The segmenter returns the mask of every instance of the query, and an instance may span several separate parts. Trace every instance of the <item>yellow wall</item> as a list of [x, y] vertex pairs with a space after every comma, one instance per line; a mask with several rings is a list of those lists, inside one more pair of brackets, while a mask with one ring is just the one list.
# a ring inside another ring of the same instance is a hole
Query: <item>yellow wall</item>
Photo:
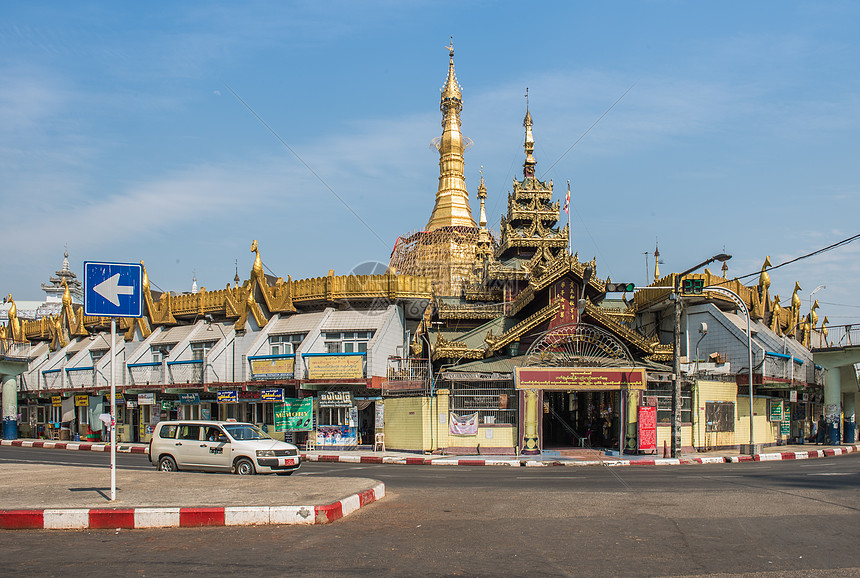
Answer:
[[448, 425], [447, 418], [449, 401], [448, 390], [438, 390], [434, 398], [424, 397], [389, 398], [384, 401], [385, 436], [386, 448], [417, 451], [431, 451], [441, 447], [448, 447]]
[[[692, 438], [696, 447], [701, 448], [735, 446], [749, 443], [749, 397], [745, 395], [737, 395], [737, 387], [734, 382], [698, 381], [694, 397], [695, 411]], [[754, 437], [753, 444], [775, 444], [780, 438], [780, 424], [768, 422], [768, 398], [755, 395], [754, 400], [754, 414], [753, 421]], [[735, 402], [735, 432], [706, 432], [705, 403], [714, 401]]]

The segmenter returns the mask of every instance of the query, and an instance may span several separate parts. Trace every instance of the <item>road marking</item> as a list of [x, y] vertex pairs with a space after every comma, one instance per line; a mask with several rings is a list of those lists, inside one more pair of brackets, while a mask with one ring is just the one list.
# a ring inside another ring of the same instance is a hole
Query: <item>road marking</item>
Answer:
[[[94, 464], [82, 462], [68, 462], [56, 461], [30, 460], [14, 458], [0, 458], [0, 462], [21, 463], [30, 463], [42, 465], [62, 465], [90, 467], [110, 468], [110, 464]], [[127, 466], [118, 466], [117, 469], [153, 469], [152, 466], [138, 466], [131, 465]]]
[[814, 473], [806, 474], [809, 476], [843, 476], [858, 475], [854, 472], [827, 472], [825, 473]]

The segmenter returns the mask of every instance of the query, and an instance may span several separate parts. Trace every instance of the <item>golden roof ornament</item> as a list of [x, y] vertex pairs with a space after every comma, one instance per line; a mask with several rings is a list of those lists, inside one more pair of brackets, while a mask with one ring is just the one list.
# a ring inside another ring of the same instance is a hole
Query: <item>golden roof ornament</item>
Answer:
[[524, 119], [523, 124], [525, 131], [524, 149], [526, 154], [526, 158], [523, 167], [523, 174], [526, 178], [535, 176], [535, 167], [537, 163], [533, 155], [534, 149], [534, 139], [532, 130], [533, 122], [530, 113], [528, 103], [528, 89], [527, 87], [525, 96], [527, 105], [526, 115]]
[[819, 303], [816, 299], [810, 311], [811, 326], [814, 328], [818, 321], [818, 316], [816, 311], [819, 307]]
[[769, 255], [767, 256], [762, 266], [758, 284], [759, 290], [759, 296], [762, 303], [768, 303], [769, 299], [768, 293], [771, 282], [769, 275], [767, 272], [767, 268], [772, 266]]
[[487, 220], [485, 210], [485, 200], [487, 197], [487, 190], [484, 182], [483, 169], [482, 165], [480, 173], [481, 175], [477, 196], [480, 202], [480, 210], [479, 225], [482, 229], [486, 229]]
[[440, 105], [443, 131], [441, 136], [435, 144], [440, 156], [439, 165], [439, 182], [434, 207], [427, 225], [426, 230], [430, 231], [445, 227], [457, 226], [476, 227], [469, 204], [469, 197], [465, 182], [464, 165], [464, 153], [467, 140], [461, 133], [460, 124], [460, 113], [462, 109], [461, 90], [456, 78], [453, 57], [453, 36], [450, 46], [446, 47], [449, 51], [449, 67], [446, 83], [442, 90]]
[[774, 298], [771, 308], [772, 314], [771, 325], [771, 329], [777, 336], [781, 335], [780, 318], [781, 308], [780, 301], [780, 297], [777, 293]]
[[658, 281], [660, 278], [659, 265], [660, 261], [659, 260], [660, 254], [659, 250], [658, 245], [655, 245], [654, 258], [655, 258], [654, 275], [654, 282]]

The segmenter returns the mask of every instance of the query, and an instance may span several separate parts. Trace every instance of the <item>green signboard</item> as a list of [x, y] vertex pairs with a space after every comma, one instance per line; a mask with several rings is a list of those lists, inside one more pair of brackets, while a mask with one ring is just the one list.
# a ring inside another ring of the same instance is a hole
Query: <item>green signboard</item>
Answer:
[[311, 431], [313, 428], [313, 398], [309, 397], [300, 400], [293, 398], [285, 398], [284, 404], [274, 404], [275, 420], [275, 430], [279, 432], [288, 431]]
[[769, 422], [783, 422], [783, 404], [782, 400], [770, 400], [769, 405]]
[[781, 422], [780, 430], [780, 434], [784, 436], [790, 436], [791, 432], [790, 426], [790, 422], [788, 421], [785, 421]]

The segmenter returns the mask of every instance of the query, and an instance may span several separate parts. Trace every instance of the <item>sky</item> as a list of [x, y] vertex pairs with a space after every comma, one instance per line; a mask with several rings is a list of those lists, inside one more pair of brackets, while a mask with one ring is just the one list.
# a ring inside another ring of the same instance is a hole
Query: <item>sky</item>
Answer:
[[[447, 73], [449, 37], [454, 36], [456, 73], [463, 90], [462, 130], [474, 143], [466, 153], [466, 179], [475, 216], [481, 166], [488, 191], [487, 210], [490, 227], [497, 230], [513, 178], [522, 178], [525, 96], [528, 89], [540, 179], [553, 179], [556, 199], [563, 201], [569, 179], [572, 191], [572, 246], [583, 261], [596, 257], [598, 277], [644, 284], [653, 274], [653, 251], [659, 243], [661, 275], [686, 269], [720, 252], [730, 252], [729, 277], [758, 273], [766, 256], [776, 265], [860, 233], [860, 163], [857, 158], [860, 129], [860, 3], [777, 1], [420, 2], [5, 2], [0, 8], [0, 225], [5, 245], [0, 257], [0, 291], [22, 301], [43, 299], [40, 285], [60, 267], [67, 246], [71, 267], [80, 277], [84, 260], [145, 262], [150, 281], [161, 290], [189, 291], [195, 274], [199, 286], [220, 290], [238, 274], [247, 280], [254, 260], [249, 248], [256, 238], [265, 267], [274, 275], [297, 279], [347, 273], [368, 262], [387, 262], [397, 236], [422, 229], [430, 215], [438, 183], [438, 154], [429, 144], [441, 134], [439, 96]], [[796, 281], [806, 310], [812, 289], [831, 325], [860, 322], [860, 240], [772, 271], [770, 293], [787, 305]]]

